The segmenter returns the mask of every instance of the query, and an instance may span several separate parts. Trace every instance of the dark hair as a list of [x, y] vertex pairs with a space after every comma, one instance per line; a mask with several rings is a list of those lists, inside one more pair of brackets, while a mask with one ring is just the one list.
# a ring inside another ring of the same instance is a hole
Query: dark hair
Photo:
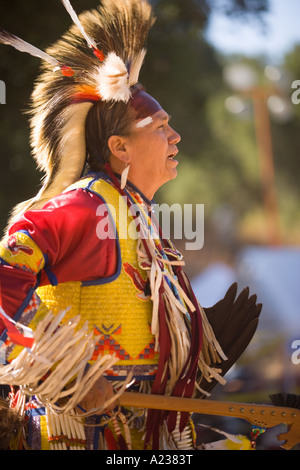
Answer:
[[[107, 102], [99, 101], [93, 105], [87, 116], [85, 130], [87, 155], [86, 164], [86, 169], [92, 171], [102, 171], [104, 166], [109, 160], [110, 154], [108, 143], [109, 138], [113, 135], [125, 136], [129, 134], [129, 129], [135, 118], [135, 114], [129, 103], [125, 103], [121, 101], [117, 102]], [[144, 88], [138, 84], [132, 87], [132, 94], [134, 94], [139, 90]]]
[[22, 426], [22, 422], [21, 418], [15, 411], [11, 409], [9, 405], [9, 401], [1, 397], [0, 398], [0, 450], [7, 450], [9, 447], [11, 441], [19, 432]]

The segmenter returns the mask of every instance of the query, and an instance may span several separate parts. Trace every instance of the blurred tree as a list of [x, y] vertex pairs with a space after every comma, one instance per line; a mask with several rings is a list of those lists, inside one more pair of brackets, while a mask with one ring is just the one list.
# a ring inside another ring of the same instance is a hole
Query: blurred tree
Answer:
[[281, 66], [281, 79], [285, 94], [289, 101], [291, 108], [291, 114], [289, 119], [282, 121], [275, 116], [272, 121], [272, 133], [275, 163], [277, 171], [278, 188], [280, 192], [280, 200], [282, 219], [288, 233], [286, 234], [287, 240], [299, 244], [300, 236], [300, 214], [299, 210], [300, 188], [300, 167], [299, 163], [300, 147], [300, 104], [293, 103], [292, 96], [295, 91], [292, 87], [293, 82], [300, 80], [300, 44], [297, 44], [285, 57]]

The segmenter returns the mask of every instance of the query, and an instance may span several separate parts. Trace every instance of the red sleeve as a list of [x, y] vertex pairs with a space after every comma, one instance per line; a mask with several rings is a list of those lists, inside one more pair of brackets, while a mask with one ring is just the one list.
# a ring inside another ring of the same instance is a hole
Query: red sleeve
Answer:
[[[1, 301], [2, 306], [6, 314], [13, 318], [18, 311], [22, 310], [23, 303], [25, 304], [29, 296], [31, 297], [34, 288], [36, 284], [36, 276], [29, 272], [18, 269], [5, 265], [0, 265]], [[3, 325], [0, 318], [0, 335], [3, 330]]]
[[[81, 188], [58, 196], [49, 201], [41, 210], [28, 211], [10, 230], [10, 234], [21, 230], [27, 232], [44, 254], [47, 267], [54, 275], [58, 283], [72, 281], [88, 281], [101, 279], [114, 275], [117, 269], [118, 257], [116, 241], [112, 235], [114, 232], [112, 223], [108, 228], [110, 236], [100, 240], [97, 234], [97, 226], [104, 217], [109, 221], [108, 213], [103, 211], [101, 216], [97, 215], [97, 208], [105, 203], [96, 195]], [[41, 284], [49, 283], [44, 272], [41, 279]]]
[[[119, 253], [114, 235], [114, 227], [102, 201], [97, 195], [84, 190], [75, 190], [52, 199], [41, 210], [29, 211], [9, 230], [10, 237], [17, 232], [25, 232], [35, 243], [41, 251], [45, 260], [45, 266], [41, 273], [35, 273], [16, 264], [12, 266], [0, 258], [0, 291], [2, 305], [6, 314], [17, 320], [32, 298], [35, 289], [39, 285], [49, 284], [49, 278], [54, 283], [73, 281], [93, 281], [113, 276], [117, 270]], [[108, 236], [99, 238], [97, 230], [98, 223], [103, 227], [107, 225], [106, 231]], [[3, 331], [3, 325], [0, 318], [0, 335]], [[101, 205], [101, 210], [96, 211]]]

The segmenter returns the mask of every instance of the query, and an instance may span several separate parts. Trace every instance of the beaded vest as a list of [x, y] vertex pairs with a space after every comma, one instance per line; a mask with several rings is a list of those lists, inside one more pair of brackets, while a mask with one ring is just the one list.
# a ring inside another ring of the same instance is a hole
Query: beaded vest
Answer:
[[[110, 278], [84, 282], [68, 282], [54, 286], [50, 285], [39, 287], [37, 292], [42, 301], [54, 314], [64, 309], [70, 308], [65, 318], [67, 320], [77, 315], [81, 316], [80, 327], [87, 321], [95, 336], [99, 337], [94, 352], [93, 361], [100, 354], [115, 354], [119, 360], [114, 367], [108, 374], [120, 379], [128, 373], [128, 366], [141, 366], [137, 369], [142, 377], [154, 375], [158, 361], [158, 354], [155, 350], [155, 342], [151, 331], [152, 309], [152, 302], [144, 291], [146, 285], [145, 274], [139, 267], [137, 261], [137, 239], [130, 236], [130, 226], [134, 223], [133, 218], [128, 212], [126, 202], [112, 185], [102, 179], [85, 178], [71, 186], [67, 191], [74, 190], [81, 188], [97, 194], [106, 204], [111, 219], [115, 225], [118, 250], [118, 268], [116, 274]], [[123, 221], [128, 229], [127, 236], [120, 236], [120, 224], [123, 233], [124, 227]]]

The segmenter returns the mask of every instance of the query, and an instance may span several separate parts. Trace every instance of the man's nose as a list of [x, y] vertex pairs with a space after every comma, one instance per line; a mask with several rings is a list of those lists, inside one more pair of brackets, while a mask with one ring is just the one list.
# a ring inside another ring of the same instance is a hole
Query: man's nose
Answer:
[[178, 134], [175, 130], [171, 128], [172, 133], [171, 131], [170, 142], [171, 144], [175, 144], [175, 145], [179, 143], [181, 141], [181, 137], [180, 134]]

